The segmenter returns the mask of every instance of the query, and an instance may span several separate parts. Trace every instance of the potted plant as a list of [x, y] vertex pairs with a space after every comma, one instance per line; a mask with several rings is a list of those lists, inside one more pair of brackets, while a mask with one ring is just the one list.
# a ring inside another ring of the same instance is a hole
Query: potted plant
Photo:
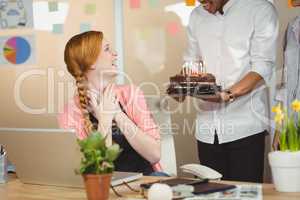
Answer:
[[120, 148], [118, 144], [114, 144], [111, 146], [107, 147], [105, 143], [106, 138], [102, 136], [102, 134], [98, 132], [93, 132], [86, 138], [82, 140], [78, 140], [78, 143], [83, 156], [80, 164], [80, 168], [77, 172], [83, 176], [85, 186], [88, 200], [107, 200], [109, 197], [109, 192], [112, 174], [114, 170], [114, 166], [113, 161], [117, 159], [117, 158], [120, 153]]
[[300, 192], [300, 100], [296, 100], [292, 102], [291, 108], [291, 112], [288, 114], [285, 108], [282, 108], [281, 103], [272, 108], [272, 112], [276, 114], [274, 120], [276, 124], [276, 131], [279, 138], [279, 142], [280, 150], [274, 151], [269, 153], [268, 157], [272, 172], [274, 184], [276, 189], [281, 192]]

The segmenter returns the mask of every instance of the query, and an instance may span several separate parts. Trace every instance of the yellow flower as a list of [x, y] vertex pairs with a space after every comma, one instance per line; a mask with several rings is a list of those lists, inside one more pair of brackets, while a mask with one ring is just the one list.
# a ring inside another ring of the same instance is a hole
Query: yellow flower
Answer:
[[282, 114], [281, 104], [280, 103], [276, 105], [278, 106], [273, 106], [272, 108], [272, 112], [273, 112], [277, 114]]
[[300, 101], [297, 99], [293, 101], [292, 104], [292, 108], [295, 112], [299, 112], [300, 110]]
[[284, 118], [284, 114], [282, 113], [277, 113], [274, 118], [274, 120], [277, 124], [281, 124]]

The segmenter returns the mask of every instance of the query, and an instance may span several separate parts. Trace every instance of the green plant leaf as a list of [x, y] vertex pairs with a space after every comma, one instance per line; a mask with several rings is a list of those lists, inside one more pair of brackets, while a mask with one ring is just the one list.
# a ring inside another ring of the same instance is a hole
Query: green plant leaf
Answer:
[[108, 147], [108, 148], [106, 152], [106, 157], [105, 155], [106, 159], [107, 159], [112, 162], [116, 160], [119, 155], [121, 151], [119, 145], [117, 144], [113, 144], [112, 146]]
[[85, 148], [88, 149], [101, 149], [105, 148], [105, 140], [101, 133], [97, 132], [95, 132], [91, 133], [85, 140], [86, 140]]
[[284, 117], [283, 122], [280, 126], [276, 125], [276, 130], [280, 131], [281, 132], [280, 137], [280, 147], [281, 151], [300, 151], [300, 112], [294, 112], [288, 113], [286, 108], [284, 108], [283, 111], [284, 113]]
[[86, 148], [87, 141], [85, 140], [81, 140], [77, 139], [78, 145], [79, 143], [80, 149], [81, 151]]
[[101, 174], [112, 173], [114, 169], [114, 165], [113, 161], [118, 157], [120, 152], [120, 148], [118, 144], [112, 145], [113, 146], [107, 148], [105, 144], [105, 139], [102, 135], [102, 134], [98, 132], [93, 132], [95, 133], [92, 133], [86, 138], [82, 140], [78, 140], [78, 142], [83, 157], [82, 157], [80, 165], [80, 169], [76, 171], [82, 174]]
[[280, 147], [281, 151], [285, 151], [288, 150], [287, 144], [286, 141], [286, 129], [285, 127], [282, 131], [281, 135], [280, 136]]

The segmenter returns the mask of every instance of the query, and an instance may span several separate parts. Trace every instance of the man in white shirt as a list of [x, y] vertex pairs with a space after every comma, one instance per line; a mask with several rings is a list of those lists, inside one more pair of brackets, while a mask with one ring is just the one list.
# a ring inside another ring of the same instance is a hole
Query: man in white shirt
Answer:
[[[267, 114], [268, 110], [267, 101], [267, 92], [266, 87], [270, 87], [270, 81], [275, 69], [276, 47], [278, 32], [278, 19], [276, 10], [272, 4], [265, 0], [198, 0], [202, 4], [193, 10], [188, 27], [188, 47], [184, 56], [184, 62], [204, 62], [206, 71], [216, 76], [217, 84], [222, 86], [223, 90], [215, 98], [207, 99], [193, 99], [200, 103], [196, 123], [196, 137], [198, 141], [198, 151], [201, 164], [208, 166], [222, 173], [225, 180], [233, 180], [259, 182], [263, 181], [265, 137], [268, 125]], [[183, 73], [191, 73], [192, 69], [184, 68]]]
[[[290, 106], [295, 99], [300, 99], [300, 16], [298, 16], [290, 22], [287, 29], [285, 37], [284, 46], [284, 63], [281, 83], [279, 88], [277, 88], [275, 101], [279, 101], [276, 103], [282, 103], [287, 109], [288, 113], [292, 112], [291, 106]], [[273, 142], [273, 149], [278, 151], [279, 145], [279, 134], [276, 130]]]

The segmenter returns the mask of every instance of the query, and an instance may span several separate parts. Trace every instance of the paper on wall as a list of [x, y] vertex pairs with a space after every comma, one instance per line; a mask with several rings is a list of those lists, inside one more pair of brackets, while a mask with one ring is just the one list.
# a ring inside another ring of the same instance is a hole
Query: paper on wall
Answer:
[[58, 10], [55, 12], [50, 12], [49, 9], [49, 5], [48, 1], [37, 1], [33, 3], [34, 28], [37, 30], [49, 31], [53, 31], [53, 25], [56, 24], [64, 24], [69, 10], [69, 3], [67, 2], [58, 2]]
[[34, 64], [35, 60], [35, 40], [34, 36], [30, 35], [25, 35], [27, 36], [1, 36], [0, 39], [0, 65], [7, 66], [7, 65], [12, 66], [21, 65]]
[[32, 0], [1, 0], [0, 3], [0, 29], [24, 28], [32, 28], [33, 26], [33, 15], [32, 4]]

